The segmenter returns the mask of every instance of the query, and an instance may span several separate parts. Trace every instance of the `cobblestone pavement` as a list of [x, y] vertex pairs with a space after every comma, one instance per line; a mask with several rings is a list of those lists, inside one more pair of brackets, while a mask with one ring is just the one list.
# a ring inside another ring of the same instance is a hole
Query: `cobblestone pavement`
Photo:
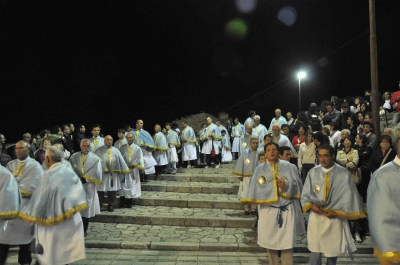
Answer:
[[[127, 265], [216, 265], [263, 265], [268, 264], [267, 253], [237, 252], [196, 251], [167, 251], [145, 250], [121, 249], [110, 249], [94, 248], [86, 250], [87, 258], [70, 264], [72, 264]], [[360, 254], [356, 254], [353, 261], [347, 255], [339, 258], [337, 264], [358, 265], [378, 265], [379, 263], [377, 259], [371, 255]], [[307, 253], [294, 253], [294, 265], [309, 265], [308, 261], [309, 257]], [[11, 251], [7, 265], [18, 265], [17, 260], [17, 251]], [[324, 257], [322, 261], [324, 265], [326, 261]]]

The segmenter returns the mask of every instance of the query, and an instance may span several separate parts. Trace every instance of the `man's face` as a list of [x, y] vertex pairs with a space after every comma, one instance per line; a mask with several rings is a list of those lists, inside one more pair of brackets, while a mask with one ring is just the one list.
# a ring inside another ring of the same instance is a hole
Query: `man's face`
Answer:
[[290, 120], [292, 118], [292, 114], [291, 113], [287, 113], [286, 115], [288, 120]]
[[264, 139], [264, 143], [265, 145], [271, 141], [273, 139], [271, 137], [267, 137]]
[[341, 132], [341, 139], [344, 139], [348, 137], [349, 136], [347, 132]]
[[385, 129], [384, 131], [384, 135], [388, 135], [391, 136], [391, 133], [392, 131], [388, 129]]
[[278, 160], [278, 150], [275, 145], [270, 144], [272, 145], [267, 146], [265, 151], [266, 153], [266, 159], [270, 162], [277, 162]]
[[80, 132], [83, 133], [85, 132], [85, 126], [83, 126], [80, 128]]
[[335, 156], [330, 154], [328, 149], [319, 149], [318, 152], [318, 157], [320, 165], [325, 168], [329, 168], [333, 166], [334, 162], [334, 160]]
[[260, 164], [265, 162], [266, 158], [265, 156], [259, 156], [259, 162]]
[[349, 110], [349, 108], [342, 108], [343, 112], [343, 113], [347, 113]]
[[364, 116], [361, 114], [359, 114], [358, 117], [359, 121], [364, 121]]
[[246, 133], [249, 135], [251, 135], [253, 130], [253, 126], [251, 125], [246, 125]]
[[98, 137], [100, 133], [100, 128], [98, 127], [94, 127], [92, 131], [93, 138], [94, 137]]
[[171, 129], [171, 126], [169, 124], [165, 126], [165, 127], [167, 131]]
[[285, 127], [282, 128], [283, 134], [288, 135], [289, 135], [289, 128], [285, 126]]
[[25, 143], [18, 143], [15, 145], [15, 149], [16, 157], [21, 160], [25, 160], [28, 156], [29, 154], [29, 150], [26, 145]]
[[139, 130], [143, 128], [143, 121], [142, 120], [138, 120], [136, 123], [136, 129]]
[[[182, 122], [181, 125], [183, 128], [186, 128], [187, 126], [188, 125]], [[205, 127], [205, 126], [204, 125], [204, 127]]]
[[371, 122], [371, 117], [370, 119], [369, 115], [365, 115], [365, 121], [370, 122]]
[[326, 107], [327, 112], [331, 113], [333, 109], [332, 106], [329, 105], [327, 106]]
[[272, 132], [275, 137], [276, 135], [276, 137], [280, 135], [280, 130], [279, 126], [274, 125], [272, 128]]
[[125, 133], [119, 132], [118, 133], [118, 137], [121, 141], [122, 140], [125, 138]]
[[5, 136], [2, 134], [0, 134], [0, 143], [4, 144], [6, 140]]
[[82, 154], [87, 154], [90, 150], [90, 142], [86, 141], [83, 141], [80, 146], [80, 147]]
[[129, 145], [131, 145], [132, 144], [134, 140], [134, 136], [131, 134], [127, 134], [126, 139]]
[[208, 116], [206, 120], [208, 125], [210, 125], [212, 123], [212, 119], [209, 117]]
[[321, 142], [320, 143], [317, 139], [313, 138], [315, 139], [313, 140], [315, 145], [318, 146], [319, 146]]
[[281, 115], [281, 111], [279, 110], [275, 110], [275, 115], [278, 119]]
[[74, 132], [75, 129], [74, 124], [70, 124], [69, 129], [70, 127], [70, 132]]
[[51, 144], [49, 140], [44, 140], [43, 142], [43, 146], [46, 150], [47, 147], [51, 146]]
[[253, 151], [256, 151], [258, 147], [258, 140], [257, 139], [253, 139], [252, 141], [251, 139], [250, 146]]
[[154, 129], [156, 133], [161, 132], [161, 127], [157, 125], [154, 127]]
[[285, 160], [289, 162], [290, 162], [291, 154], [290, 150], [284, 150], [284, 151], [283, 155], [279, 155], [279, 157], [281, 160]]
[[254, 123], [256, 127], [257, 126], [260, 124], [260, 119], [254, 119]]
[[216, 124], [217, 126], [221, 126], [221, 122], [219, 121], [217, 121]]
[[237, 119], [234, 120], [235, 125], [238, 125], [239, 124], [239, 120]]
[[110, 148], [112, 146], [113, 142], [113, 138], [110, 136], [106, 136], [104, 140], [104, 145], [108, 148]]
[[24, 135], [24, 139], [22, 139], [28, 142], [32, 141], [31, 140], [31, 134], [27, 133]]
[[363, 129], [364, 129], [364, 133], [368, 133], [371, 132], [371, 128], [369, 124], [364, 124]]
[[67, 126], [65, 126], [64, 131], [65, 134], [70, 134], [70, 128]]
[[226, 132], [221, 132], [221, 135], [224, 136], [226, 135]]

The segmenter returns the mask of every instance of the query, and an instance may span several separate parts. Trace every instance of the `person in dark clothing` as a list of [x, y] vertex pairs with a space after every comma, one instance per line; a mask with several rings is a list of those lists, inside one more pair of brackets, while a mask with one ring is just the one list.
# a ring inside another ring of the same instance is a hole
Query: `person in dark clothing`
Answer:
[[373, 173], [380, 167], [385, 164], [392, 161], [395, 157], [397, 152], [393, 150], [392, 141], [391, 137], [387, 135], [382, 135], [379, 140], [377, 148], [372, 152], [369, 162], [370, 166], [370, 171]]

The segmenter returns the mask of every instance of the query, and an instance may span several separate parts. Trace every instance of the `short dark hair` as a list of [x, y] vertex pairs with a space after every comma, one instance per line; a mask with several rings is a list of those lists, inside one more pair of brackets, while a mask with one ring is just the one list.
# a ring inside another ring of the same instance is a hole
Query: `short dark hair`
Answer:
[[371, 122], [367, 121], [366, 122], [365, 121], [363, 125], [366, 126], [364, 125], [369, 125], [371, 129], [374, 129], [374, 126]]
[[367, 115], [371, 118], [372, 118], [372, 112], [368, 112], [367, 114], [366, 112], [364, 116], [368, 116]]
[[286, 127], [290, 128], [288, 124], [282, 124], [281, 126], [281, 130], [285, 127]]
[[250, 117], [254, 114], [255, 114], [255, 111], [254, 110], [250, 110], [248, 113], [249, 118]]
[[92, 126], [92, 130], [95, 128], [100, 128], [100, 125], [99, 124], [95, 124], [93, 125]]
[[326, 125], [330, 124], [332, 121], [332, 119], [330, 117], [326, 116], [325, 115], [322, 119], [323, 124]]
[[124, 133], [127, 131], [125, 129], [121, 128], [120, 129], [119, 128], [117, 132], [120, 133]]
[[368, 139], [366, 135], [364, 134], [357, 134], [357, 135], [361, 140], [363, 144], [366, 144], [368, 141]]
[[328, 150], [329, 150], [330, 155], [335, 155], [335, 151], [333, 147], [332, 146], [327, 144], [325, 144], [321, 145], [318, 149], [318, 154], [319, 152], [319, 150], [323, 149]]
[[187, 121], [186, 120], [182, 120], [181, 123], [187, 124]]
[[221, 130], [221, 133], [224, 133], [222, 132], [226, 133], [226, 130]]
[[334, 129], [335, 131], [340, 129], [339, 124], [335, 122], [331, 122], [333, 123], [329, 123], [331, 124], [329, 125], [333, 127], [333, 131]]
[[266, 152], [266, 148], [271, 145], [274, 145], [278, 151], [279, 149], [279, 145], [277, 143], [273, 142], [271, 142], [267, 143], [264, 147], [264, 152]]
[[334, 103], [330, 102], [329, 101], [326, 105], [326, 107], [329, 106], [334, 107]]
[[273, 136], [269, 134], [265, 134], [267, 135], [264, 135], [263, 141], [264, 140], [268, 137], [271, 137], [269, 138], [273, 139]]
[[279, 147], [279, 154], [282, 155], [283, 155], [285, 150], [287, 150], [291, 151], [291, 148], [287, 146], [283, 146]]
[[391, 145], [393, 144], [392, 139], [389, 135], [382, 135], [379, 140], [379, 144], [384, 140], [388, 141], [390, 144]]
[[346, 102], [345, 102], [341, 104], [341, 108], [349, 108], [349, 104]]

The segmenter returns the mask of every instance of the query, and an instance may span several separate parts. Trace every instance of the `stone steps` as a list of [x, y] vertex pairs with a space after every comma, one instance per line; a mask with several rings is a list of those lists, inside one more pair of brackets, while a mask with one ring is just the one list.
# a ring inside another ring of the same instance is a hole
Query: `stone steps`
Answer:
[[[193, 208], [203, 208], [226, 209], [234, 209], [238, 210], [245, 209], [243, 205], [239, 203], [239, 198], [237, 194], [217, 194], [195, 193], [169, 192], [147, 191], [142, 191], [142, 196], [134, 200], [134, 205], [145, 206], [165, 206], [170, 207]], [[119, 198], [117, 198], [117, 206], [119, 203]]]
[[117, 209], [113, 212], [103, 211], [100, 215], [96, 215], [93, 219], [94, 222], [127, 224], [152, 225], [166, 225], [193, 227], [208, 227], [251, 228], [255, 226], [256, 220], [255, 216], [251, 215], [244, 215], [242, 210], [219, 209], [197, 208], [165, 207], [155, 206], [157, 207], [137, 206], [137, 205], [130, 209], [126, 208]]
[[[156, 183], [158, 183], [158, 181], [169, 181], [190, 182], [196, 182], [219, 183], [239, 183], [239, 182], [238, 178], [234, 175], [233, 176], [232, 171], [228, 173], [230, 174], [193, 174], [187, 173], [167, 174], [163, 174], [157, 177], [157, 178], [153, 175], [148, 176], [149, 182], [157, 181]], [[141, 183], [142, 185], [146, 185], [146, 183]]]
[[[265, 249], [257, 245], [257, 234], [255, 229], [247, 228], [202, 227], [191, 227], [167, 225], [149, 225], [129, 224], [107, 223], [90, 223], [86, 244], [88, 248], [105, 248], [128, 249], [145, 249], [165, 251], [169, 250], [180, 251], [190, 251], [253, 252], [266, 253]], [[357, 248], [356, 254], [373, 254], [373, 248], [371, 240], [368, 236], [362, 244], [356, 244]], [[306, 246], [306, 236], [297, 236], [297, 243], [294, 248], [294, 253], [307, 253], [309, 252]]]
[[177, 173], [194, 174], [207, 174], [211, 175], [216, 174], [231, 174], [233, 170], [233, 168], [221, 168], [222, 167], [218, 168], [179, 168], [177, 169]]
[[212, 184], [205, 182], [184, 182], [178, 181], [158, 180], [156, 181], [151, 181], [146, 183], [142, 183], [141, 190], [144, 191], [174, 192], [181, 193], [193, 193], [216, 194], [238, 194], [239, 183], [212, 183]]

